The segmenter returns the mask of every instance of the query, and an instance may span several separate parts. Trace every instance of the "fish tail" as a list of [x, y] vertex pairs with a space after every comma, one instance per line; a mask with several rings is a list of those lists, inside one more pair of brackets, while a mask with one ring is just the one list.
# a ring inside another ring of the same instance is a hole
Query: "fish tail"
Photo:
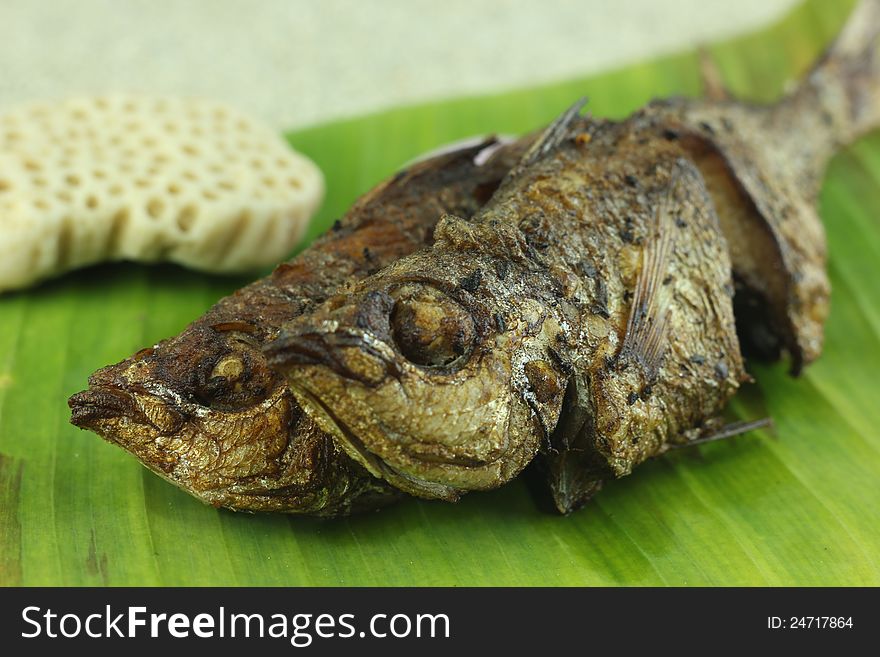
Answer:
[[842, 147], [880, 126], [880, 0], [860, 0], [837, 38], [793, 91], [771, 108], [768, 134], [775, 135], [777, 151], [785, 154], [788, 165], [797, 173], [807, 197], [814, 197], [818, 193], [828, 160]]
[[832, 121], [834, 135], [840, 144], [845, 144], [880, 126], [880, 0], [860, 0], [838, 37], [806, 78], [805, 85], [815, 88], [822, 108]]

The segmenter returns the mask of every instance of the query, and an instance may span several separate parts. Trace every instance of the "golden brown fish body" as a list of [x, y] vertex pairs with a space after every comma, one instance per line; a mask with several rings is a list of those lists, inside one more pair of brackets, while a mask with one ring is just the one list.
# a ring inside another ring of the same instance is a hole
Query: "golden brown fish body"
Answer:
[[[342, 445], [376, 475], [411, 493], [453, 500], [461, 491], [498, 486], [517, 474], [549, 440], [561, 412], [567, 382], [574, 376], [585, 381], [594, 411], [595, 438], [610, 471], [619, 476], [675, 439], [684, 439], [721, 410], [743, 376], [732, 310], [732, 279], [726, 244], [700, 176], [679, 145], [627, 124], [601, 124], [575, 119], [579, 127], [548, 155], [518, 170], [472, 222], [448, 216], [438, 225], [432, 248], [404, 259], [357, 286], [353, 295], [335, 297], [314, 313], [292, 323], [272, 348], [271, 362], [287, 368], [294, 393], [325, 430], [333, 431]], [[634, 311], [638, 316], [627, 330], [627, 319]]]
[[420, 162], [367, 194], [327, 235], [271, 275], [222, 300], [180, 334], [117, 364], [101, 369], [90, 377], [89, 389], [71, 397], [72, 422], [132, 452], [144, 465], [205, 502], [240, 510], [259, 510], [334, 515], [361, 508], [373, 508], [400, 494], [347, 457], [321, 429], [299, 409], [284, 380], [268, 367], [260, 347], [275, 335], [282, 322], [309, 309], [342, 287], [429, 243], [436, 220], [447, 210], [470, 215], [486, 201], [525, 147], [526, 143], [501, 146], [492, 141]]
[[289, 324], [267, 349], [272, 365], [285, 372], [301, 405], [352, 457], [399, 488], [420, 496], [454, 499], [464, 491], [497, 487], [512, 478], [544, 447], [558, 507], [565, 512], [583, 503], [605, 479], [624, 475], [646, 459], [716, 430], [718, 415], [745, 376], [736, 332], [732, 297], [738, 286], [745, 301], [741, 324], [748, 340], [770, 356], [789, 350], [795, 371], [819, 355], [828, 303], [824, 234], [814, 204], [825, 162], [836, 147], [877, 124], [880, 114], [880, 66], [877, 49], [880, 3], [872, 0], [861, 6], [833, 50], [795, 93], [770, 108], [715, 100], [656, 102], [622, 123], [588, 121], [569, 111], [544, 134], [472, 223], [448, 216], [438, 225], [433, 247], [401, 260]]
[[774, 105], [759, 106], [727, 99], [691, 100], [680, 99], [653, 103], [643, 111], [643, 119], [657, 124], [680, 141], [701, 171], [714, 200], [730, 248], [738, 290], [737, 313], [743, 339], [764, 356], [777, 356], [781, 348], [790, 353], [795, 374], [821, 354], [824, 322], [828, 315], [830, 288], [825, 268], [826, 250], [824, 231], [817, 210], [817, 197], [828, 160], [839, 148], [880, 125], [880, 0], [863, 0], [855, 10], [837, 40], [793, 93]]

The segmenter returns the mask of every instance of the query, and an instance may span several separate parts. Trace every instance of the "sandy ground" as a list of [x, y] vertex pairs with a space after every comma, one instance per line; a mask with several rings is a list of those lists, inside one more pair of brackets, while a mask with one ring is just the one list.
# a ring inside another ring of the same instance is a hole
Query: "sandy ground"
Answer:
[[549, 0], [530, 2], [507, 0], [33, 0], [0, 0], [0, 109], [30, 100], [115, 90], [204, 96], [225, 100], [283, 129], [421, 100], [504, 89], [591, 72], [746, 31], [773, 20], [795, 3], [791, 0]]

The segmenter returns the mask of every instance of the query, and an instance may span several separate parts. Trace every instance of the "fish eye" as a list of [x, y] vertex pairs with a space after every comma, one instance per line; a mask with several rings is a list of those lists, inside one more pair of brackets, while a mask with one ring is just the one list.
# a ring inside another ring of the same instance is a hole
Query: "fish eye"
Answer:
[[420, 285], [402, 287], [396, 295], [397, 299], [391, 312], [390, 321], [393, 338], [400, 353], [412, 363], [425, 367], [446, 367], [469, 354], [473, 347], [477, 335], [472, 314], [460, 304], [436, 288]]
[[217, 410], [232, 411], [248, 407], [260, 402], [265, 399], [272, 388], [273, 382], [271, 372], [262, 362], [261, 358], [238, 344], [236, 349], [232, 349], [218, 358], [209, 358], [200, 365], [194, 392], [196, 401], [204, 406]]

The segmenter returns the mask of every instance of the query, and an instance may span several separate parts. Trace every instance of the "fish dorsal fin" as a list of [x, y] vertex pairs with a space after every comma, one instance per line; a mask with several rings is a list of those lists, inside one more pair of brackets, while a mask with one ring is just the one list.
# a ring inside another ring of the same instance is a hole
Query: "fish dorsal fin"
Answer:
[[675, 232], [675, 218], [680, 206], [680, 191], [688, 179], [695, 175], [692, 169], [680, 159], [675, 163], [667, 189], [654, 210], [652, 228], [642, 252], [642, 264], [636, 283], [630, 314], [618, 359], [636, 362], [644, 367], [649, 377], [655, 376], [665, 353], [671, 313], [671, 294], [664, 282], [669, 266]]
[[547, 127], [507, 175], [508, 180], [514, 178], [526, 168], [544, 157], [558, 147], [564, 140], [570, 136], [572, 125], [580, 116], [580, 112], [587, 102], [587, 97], [581, 97]]
[[710, 51], [705, 47], [700, 47], [698, 51], [700, 80], [703, 88], [703, 94], [708, 100], [720, 102], [732, 100], [733, 96], [724, 84], [721, 73]]

